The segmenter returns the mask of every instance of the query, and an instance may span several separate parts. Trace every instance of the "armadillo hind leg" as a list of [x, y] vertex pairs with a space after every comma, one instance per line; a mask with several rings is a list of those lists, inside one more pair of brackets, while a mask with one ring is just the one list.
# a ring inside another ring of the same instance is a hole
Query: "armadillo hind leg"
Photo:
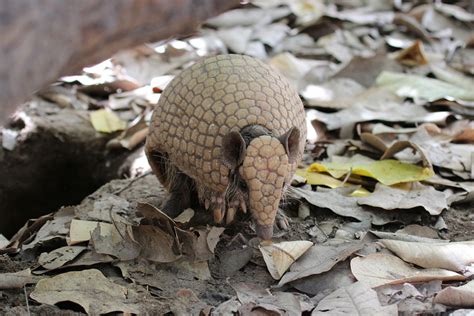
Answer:
[[161, 208], [161, 210], [171, 217], [175, 217], [186, 209], [194, 206], [192, 201], [197, 201], [197, 195], [194, 182], [190, 177], [183, 173], [169, 161], [167, 155], [156, 150], [150, 151], [147, 150], [146, 153], [150, 166], [160, 182], [170, 193], [168, 197]]
[[289, 225], [288, 218], [281, 208], [279, 208], [276, 214], [275, 220], [273, 224], [267, 225], [256, 225], [256, 232], [259, 237], [265, 240], [269, 240], [272, 237], [274, 230], [287, 230], [289, 229]]
[[288, 218], [284, 211], [280, 208], [279, 208], [276, 215], [275, 222], [276, 227], [282, 230], [288, 230], [289, 228], [289, 223]]
[[168, 158], [166, 154], [156, 150], [149, 150], [149, 146], [145, 146], [145, 151], [149, 164], [153, 172], [157, 177], [160, 182], [165, 188], [169, 190], [170, 180], [167, 174], [167, 166], [166, 168]]
[[161, 209], [164, 212], [171, 217], [176, 217], [183, 211], [188, 208], [194, 208], [198, 200], [194, 181], [190, 177], [180, 171], [175, 167], [167, 164], [167, 168], [176, 168], [175, 173], [169, 187], [169, 196], [165, 201]]

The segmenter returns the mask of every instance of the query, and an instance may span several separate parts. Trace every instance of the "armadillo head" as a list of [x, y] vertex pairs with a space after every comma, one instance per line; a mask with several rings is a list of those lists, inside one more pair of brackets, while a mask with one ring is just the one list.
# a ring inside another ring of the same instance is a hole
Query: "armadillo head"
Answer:
[[223, 147], [224, 161], [228, 162], [233, 161], [232, 167], [235, 168], [238, 181], [244, 183], [240, 187], [244, 194], [257, 228], [257, 235], [261, 238], [267, 240], [271, 239], [273, 234], [273, 226], [285, 185], [291, 181], [292, 175], [292, 165], [297, 158], [299, 150], [299, 142], [300, 134], [298, 128], [291, 128], [287, 133], [279, 137], [267, 135], [263, 135], [250, 139], [246, 143], [239, 132], [230, 132], [223, 140]]

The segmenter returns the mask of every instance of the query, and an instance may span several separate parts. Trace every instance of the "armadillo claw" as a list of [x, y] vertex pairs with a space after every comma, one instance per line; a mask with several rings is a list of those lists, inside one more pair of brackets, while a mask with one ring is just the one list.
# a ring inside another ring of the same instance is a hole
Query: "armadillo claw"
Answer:
[[247, 209], [245, 201], [242, 199], [240, 199], [240, 208], [245, 215], [247, 213]]
[[275, 222], [276, 226], [280, 229], [285, 231], [289, 229], [289, 224], [288, 217], [285, 215], [281, 209], [279, 209], [276, 215]]
[[208, 199], [204, 199], [204, 205], [206, 210], [208, 210], [210, 206], [210, 200]]
[[222, 208], [218, 207], [219, 208], [214, 209], [213, 213], [214, 221], [217, 223], [221, 223], [223, 219], [224, 215], [222, 211]]
[[226, 218], [226, 223], [227, 225], [231, 223], [232, 222], [233, 222], [236, 212], [236, 209], [232, 207], [231, 207], [227, 209]]

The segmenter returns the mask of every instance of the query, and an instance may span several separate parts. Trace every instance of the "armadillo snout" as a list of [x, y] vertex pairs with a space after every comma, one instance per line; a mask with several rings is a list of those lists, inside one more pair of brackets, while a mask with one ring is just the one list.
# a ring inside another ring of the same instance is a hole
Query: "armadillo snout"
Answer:
[[264, 239], [271, 239], [275, 218], [282, 195], [283, 191], [283, 187], [290, 171], [290, 166], [288, 161], [288, 157], [282, 144], [277, 138], [266, 135], [255, 138], [251, 141], [247, 148], [245, 157], [242, 165], [240, 168], [240, 174], [247, 184], [249, 195], [249, 204], [252, 215], [257, 225], [257, 234]]

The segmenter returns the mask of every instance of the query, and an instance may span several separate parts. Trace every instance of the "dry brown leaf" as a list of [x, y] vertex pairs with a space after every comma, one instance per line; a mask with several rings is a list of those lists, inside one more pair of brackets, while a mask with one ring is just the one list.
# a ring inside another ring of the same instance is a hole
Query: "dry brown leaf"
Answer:
[[77, 90], [93, 97], [100, 98], [104, 98], [110, 95], [118, 92], [135, 90], [139, 88], [140, 86], [134, 79], [125, 77], [123, 78], [108, 82], [100, 83], [96, 83], [79, 87]]
[[152, 224], [159, 227], [169, 234], [175, 236], [174, 228], [177, 226], [174, 220], [157, 208], [152, 205], [148, 203], [144, 203], [138, 202], [136, 207], [137, 215], [144, 217], [141, 221], [142, 224]]
[[442, 211], [448, 207], [446, 195], [443, 192], [435, 190], [432, 186], [425, 186], [419, 183], [413, 183], [407, 188], [399, 188], [391, 186], [386, 186], [378, 182], [373, 193], [366, 197], [362, 197], [358, 199], [358, 204], [371, 206], [389, 210], [404, 209], [412, 209], [418, 207], [422, 207], [432, 215], [439, 215]]
[[213, 314], [218, 315], [237, 315], [239, 311], [239, 309], [242, 305], [236, 297], [235, 296], [230, 299], [220, 304], [216, 307], [214, 308], [213, 313]]
[[14, 236], [10, 238], [10, 242], [4, 249], [0, 250], [0, 254], [3, 253], [16, 252], [21, 245], [31, 236], [37, 233], [40, 228], [48, 221], [53, 219], [53, 214], [49, 213], [42, 216], [36, 219], [32, 219], [28, 220], [25, 224]]
[[208, 233], [207, 238], [207, 243], [209, 250], [213, 253], [214, 253], [215, 248], [218, 243], [220, 239], [219, 240], [220, 235], [224, 232], [225, 228], [223, 227], [217, 227], [213, 226]]
[[137, 208], [137, 212], [145, 217], [141, 221], [142, 224], [152, 225], [160, 228], [166, 234], [173, 238], [174, 244], [173, 253], [186, 255], [192, 261], [201, 261], [210, 259], [213, 255], [209, 246], [207, 238], [210, 231], [215, 235], [220, 230], [217, 228], [213, 229], [208, 227], [204, 228], [198, 228], [191, 230], [183, 230], [176, 225], [176, 222], [163, 212], [148, 203], [138, 203]]
[[5, 247], [9, 244], [9, 240], [1, 234], [0, 235], [0, 249], [4, 248]]
[[[92, 231], [91, 238], [91, 243], [95, 251], [100, 254], [110, 255], [118, 258], [121, 260], [131, 260], [136, 258], [139, 256], [142, 246], [133, 238], [133, 228], [131, 225], [115, 220], [113, 224], [108, 224], [112, 226], [103, 231], [103, 226], [99, 225]], [[116, 214], [117, 219], [120, 217]]]
[[348, 286], [356, 281], [350, 269], [350, 265], [349, 260], [339, 262], [328, 271], [320, 274], [315, 274], [295, 281], [291, 283], [291, 286], [303, 293], [310, 295], [317, 295], [317, 294], [329, 291], [331, 292], [343, 287]]
[[66, 247], [61, 247], [54, 250], [48, 253], [42, 253], [38, 259], [38, 263], [44, 268], [48, 270], [54, 270], [68, 263], [73, 260], [77, 257], [88, 248], [84, 246], [64, 246]]
[[[374, 95], [374, 93], [379, 95], [379, 98], [395, 97], [399, 97], [394, 94], [389, 95], [386, 90], [384, 91], [378, 88], [372, 86], [378, 76], [383, 70], [400, 71], [403, 69], [401, 65], [387, 56], [386, 52], [380, 50], [374, 54], [376, 55], [368, 57], [358, 56], [354, 56], [347, 65], [336, 73], [332, 78], [350, 78], [368, 88], [367, 92], [357, 98], [357, 101], [362, 102], [364, 101], [363, 95], [364, 95], [368, 98], [372, 98], [375, 103], [377, 99]], [[382, 102], [385, 100], [379, 100]]]
[[230, 10], [220, 15], [207, 20], [206, 24], [216, 27], [221, 28], [228, 28], [240, 25], [245, 26], [251, 26], [257, 24], [269, 24], [272, 20], [280, 18], [290, 14], [290, 10], [286, 7], [282, 8], [272, 8], [265, 10], [254, 8], [249, 8]]
[[36, 247], [41, 243], [54, 238], [59, 238], [64, 239], [69, 233], [70, 228], [70, 224], [72, 220], [75, 215], [75, 207], [70, 206], [64, 207], [55, 213], [53, 219], [49, 220], [40, 228], [36, 234], [34, 239], [30, 242], [22, 246], [22, 250], [28, 249], [32, 249]]
[[62, 302], [73, 302], [79, 305], [89, 314], [103, 314], [115, 312], [121, 312], [127, 314], [133, 313], [140, 314], [140, 308], [136, 304], [129, 302], [127, 298], [130, 290], [114, 283], [108, 279], [98, 270], [94, 269], [89, 270], [68, 272], [47, 279], [43, 279], [38, 282], [30, 297], [41, 303], [52, 305]]
[[309, 84], [300, 92], [305, 101], [305, 105], [327, 108], [341, 109], [349, 107], [357, 101], [368, 97], [368, 93], [365, 88], [354, 80], [346, 78], [334, 78], [319, 85]]
[[361, 141], [370, 145], [378, 150], [378, 151], [383, 152], [387, 149], [387, 147], [384, 141], [378, 136], [374, 134], [365, 132], [363, 132], [359, 134]]
[[[397, 230], [396, 233], [402, 234], [406, 234], [423, 238], [438, 239], [439, 239], [438, 231], [430, 227], [416, 224], [410, 224], [401, 229]], [[443, 240], [438, 240], [441, 241]]]
[[440, 12], [446, 15], [451, 16], [456, 19], [460, 21], [467, 22], [474, 22], [474, 14], [457, 5], [448, 4], [440, 2], [435, 2], [434, 5], [435, 9]]
[[208, 263], [207, 261], [193, 261], [193, 262], [185, 260], [181, 260], [174, 263], [175, 267], [183, 270], [192, 273], [194, 277], [200, 280], [208, 280], [212, 278]]
[[144, 116], [140, 116], [125, 130], [121, 134], [115, 138], [110, 140], [107, 144], [107, 148], [125, 148], [129, 150], [132, 150], [137, 147], [140, 143], [144, 142], [146, 137], [148, 133], [148, 127], [145, 121]]
[[[213, 250], [209, 246], [208, 239], [208, 235], [211, 229], [207, 227], [205, 228], [197, 228], [185, 233], [186, 234], [181, 234], [181, 239], [185, 245], [182, 251], [189, 256], [192, 261], [204, 261], [208, 260], [213, 257]], [[182, 236], [189, 236], [186, 238], [182, 239]], [[213, 234], [219, 232], [214, 230]], [[188, 247], [185, 246], [188, 244]]]
[[148, 260], [156, 262], [165, 263], [173, 262], [179, 259], [181, 255], [173, 253], [174, 237], [166, 233], [158, 227], [150, 225], [141, 225], [133, 228], [133, 235], [134, 239], [141, 247], [140, 256]]
[[313, 316], [328, 315], [369, 315], [373, 316], [380, 315], [398, 315], [396, 304], [384, 306], [381, 305], [377, 297], [377, 293], [366, 285], [360, 282], [357, 282], [353, 284], [337, 290], [322, 299], [313, 311], [311, 315]]
[[401, 104], [396, 102], [389, 102], [381, 105], [377, 108], [371, 108], [369, 104], [364, 104], [361, 102], [350, 107], [335, 113], [327, 113], [315, 110], [311, 110], [317, 119], [325, 124], [328, 130], [334, 130], [346, 126], [350, 126], [357, 123], [375, 120], [378, 120], [390, 122], [409, 122], [413, 123], [426, 122], [443, 122], [450, 114], [450, 112], [429, 112], [421, 106], [416, 106], [412, 104], [406, 103]]
[[420, 156], [422, 164], [423, 167], [432, 169], [432, 167], [430, 161], [427, 156], [427, 155], [423, 149], [418, 145], [409, 141], [396, 141], [389, 146], [391, 147], [386, 148], [386, 149], [380, 159], [389, 159], [393, 157], [398, 153], [405, 149], [410, 148], [415, 152], [417, 152]]
[[369, 24], [389, 24], [393, 21], [394, 17], [394, 12], [390, 11], [375, 11], [371, 8], [367, 6], [364, 6], [359, 8], [340, 11], [336, 11], [335, 7], [329, 7], [326, 13], [327, 16], [338, 19], [351, 22], [356, 24], [360, 24], [364, 25]]
[[410, 142], [417, 144], [421, 148], [432, 165], [437, 166], [455, 171], [466, 172], [470, 173], [472, 160], [471, 161], [472, 145], [468, 144], [455, 144], [444, 141], [440, 141], [430, 135], [426, 129], [421, 128], [410, 138]]
[[250, 283], [240, 282], [239, 283], [231, 284], [231, 288], [232, 287], [236, 293], [238, 299], [242, 304], [246, 304], [250, 303], [255, 302], [260, 298], [272, 295], [269, 289], [264, 288], [259, 285]]
[[451, 286], [445, 288], [440, 292], [437, 295], [434, 299], [434, 303], [443, 304], [449, 306], [453, 306], [458, 308], [461, 307], [466, 307], [466, 308], [474, 306], [474, 280], [469, 282], [462, 286], [457, 287]]
[[339, 262], [343, 261], [355, 252], [361, 249], [365, 245], [361, 242], [347, 242], [337, 245], [315, 245], [310, 248], [303, 257], [292, 266], [289, 272], [288, 272], [283, 276], [278, 285], [282, 286], [287, 283], [313, 275], [320, 274], [328, 271]]
[[301, 315], [303, 308], [307, 308], [304, 310], [310, 310], [315, 306], [313, 305], [309, 306], [304, 300], [304, 296], [299, 296], [295, 293], [277, 292], [273, 294], [267, 289], [263, 288], [258, 285], [245, 283], [241, 282], [242, 283], [233, 284], [232, 287], [236, 292], [238, 300], [244, 305], [239, 311], [242, 314], [248, 314], [247, 308], [250, 308], [252, 312], [269, 313], [272, 315], [276, 313], [279, 315]]
[[405, 233], [398, 231], [394, 233], [390, 232], [372, 231], [372, 230], [369, 232], [381, 239], [383, 239], [398, 240], [412, 242], [418, 242], [435, 243], [450, 242], [447, 240], [435, 239], [423, 237], [418, 236]]
[[141, 85], [149, 84], [154, 77], [170, 74], [175, 69], [192, 60], [197, 59], [197, 52], [186, 42], [178, 40], [172, 40], [160, 45], [155, 45], [156, 47], [149, 45], [145, 45], [127, 50], [123, 50], [113, 56], [112, 60], [113, 64], [122, 68], [129, 76], [137, 81]]
[[452, 31], [452, 36], [461, 41], [467, 43], [471, 40], [472, 34], [471, 30], [463, 25], [457, 21], [445, 16], [433, 8], [429, 8], [423, 16], [422, 21], [422, 25], [427, 29], [432, 32], [438, 32], [448, 30]]
[[274, 279], [279, 280], [291, 265], [311, 247], [313, 243], [309, 241], [302, 241], [292, 241], [277, 243], [259, 247], [265, 261], [267, 268]]
[[120, 214], [127, 213], [130, 207], [130, 202], [123, 198], [115, 194], [107, 193], [104, 192], [104, 194], [101, 194], [99, 199], [94, 200], [92, 210], [89, 208], [87, 208], [87, 212], [83, 212], [79, 213], [78, 217], [83, 220], [87, 220], [103, 222], [109, 223], [113, 221], [112, 217], [115, 213]]
[[304, 59], [298, 58], [293, 55], [289, 53], [281, 53], [271, 58], [268, 62], [270, 65], [276, 68], [297, 88], [299, 82], [308, 71], [310, 71], [312, 67], [317, 66], [320, 62], [314, 60], [308, 59]]
[[354, 218], [362, 222], [371, 222], [376, 225], [383, 225], [392, 222], [403, 221], [409, 221], [418, 215], [414, 213], [408, 213], [374, 210], [358, 204], [358, 198], [347, 194], [348, 188], [340, 187], [342, 188], [323, 190], [323, 188], [319, 188], [318, 191], [311, 191], [298, 188], [293, 188], [292, 192], [298, 197], [303, 198], [311, 204], [321, 208], [326, 208], [341, 216]]
[[453, 271], [461, 271], [465, 270], [467, 266], [474, 262], [474, 241], [443, 243], [429, 243], [411, 242], [391, 240], [382, 240], [379, 242], [404, 260], [425, 268], [438, 268], [447, 269]]
[[415, 66], [426, 65], [428, 61], [424, 51], [423, 44], [420, 40], [416, 40], [412, 45], [398, 52], [398, 56], [395, 58], [402, 64], [408, 66]]
[[68, 242], [69, 245], [74, 245], [82, 242], [89, 241], [91, 238], [92, 233], [99, 225], [102, 236], [107, 236], [111, 234], [113, 228], [112, 224], [93, 221], [89, 221], [73, 219], [71, 222], [69, 239]]
[[357, 280], [373, 288], [387, 284], [399, 284], [407, 282], [419, 282], [435, 280], [465, 280], [464, 276], [448, 270], [434, 268], [432, 269], [419, 269], [412, 266], [397, 257], [393, 255], [382, 253], [374, 253], [364, 257], [357, 257], [351, 260], [351, 270]]
[[231, 276], [248, 264], [248, 262], [252, 259], [253, 253], [252, 247], [244, 246], [240, 248], [229, 250], [223, 250], [219, 255], [218, 259], [219, 264], [218, 269], [214, 272], [220, 277], [227, 277]]
[[221, 29], [215, 31], [215, 35], [232, 51], [236, 53], [242, 54], [246, 52], [251, 37], [253, 32], [253, 28], [249, 27], [239, 26], [234, 26], [236, 27]]
[[[112, 256], [101, 254], [99, 254], [92, 250], [90, 250], [80, 254], [75, 260], [64, 265], [62, 267], [66, 267], [90, 266], [101, 263], [107, 263], [111, 262], [115, 260]], [[35, 273], [38, 273], [38, 270], [35, 270]]]
[[31, 283], [35, 283], [34, 278], [31, 274], [31, 270], [30, 269], [26, 269], [24, 270], [12, 273], [1, 273], [0, 276], [0, 290], [11, 289], [18, 289], [23, 288], [26, 284]]
[[195, 213], [193, 209], [189, 208], [187, 209], [186, 209], [176, 217], [173, 219], [176, 223], [180, 223], [183, 224], [187, 223], [193, 218]]
[[374, 289], [377, 293], [382, 305], [397, 303], [399, 315], [414, 315], [429, 311], [429, 313], [436, 314], [442, 314], [446, 311], [446, 307], [443, 305], [433, 303], [433, 298], [441, 289], [442, 281], [430, 281], [432, 282], [412, 284], [408, 283], [393, 285], [387, 285]]
[[454, 142], [465, 143], [474, 143], [474, 128], [470, 128], [462, 131], [454, 137], [452, 141]]

